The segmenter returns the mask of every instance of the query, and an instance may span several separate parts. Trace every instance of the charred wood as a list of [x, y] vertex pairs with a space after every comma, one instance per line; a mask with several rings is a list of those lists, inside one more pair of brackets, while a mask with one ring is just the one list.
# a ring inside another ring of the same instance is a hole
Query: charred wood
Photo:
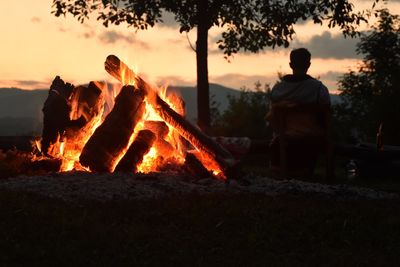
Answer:
[[104, 104], [104, 99], [100, 96], [102, 96], [102, 89], [99, 87], [97, 82], [90, 81], [88, 87], [80, 86], [76, 87], [71, 97], [71, 102], [76, 103], [76, 105], [72, 111], [75, 118], [77, 119], [83, 116], [87, 122], [100, 113], [101, 109]]
[[47, 155], [49, 151], [50, 146], [58, 141], [63, 134], [65, 130], [71, 123], [70, 116], [70, 108], [68, 100], [73, 90], [74, 86], [69, 83], [65, 83], [59, 76], [56, 76], [51, 85], [48, 96], [44, 104], [43, 110], [43, 124], [42, 137], [41, 144], [42, 152]]
[[59, 171], [61, 167], [62, 161], [61, 159], [53, 158], [44, 158], [46, 159], [42, 159], [36, 160], [31, 162], [31, 166], [30, 167], [31, 171], [36, 172], [46, 172], [44, 173], [51, 172], [57, 172]]
[[141, 130], [138, 134], [126, 153], [117, 165], [114, 171], [127, 172], [136, 172], [139, 164], [143, 162], [143, 157], [149, 152], [156, 138], [155, 134], [149, 130]]
[[158, 154], [162, 156], [162, 158], [168, 158], [168, 156], [173, 154], [175, 149], [173, 145], [172, 145], [167, 141], [165, 139], [167, 136], [169, 132], [169, 128], [167, 124], [165, 122], [161, 121], [146, 121], [144, 124], [144, 129], [146, 129], [150, 130], [154, 133], [155, 133], [157, 138], [156, 139], [153, 145], [158, 152]]
[[96, 130], [83, 148], [80, 158], [80, 163], [84, 166], [89, 167], [91, 171], [98, 172], [112, 172], [123, 151], [126, 149], [129, 144], [130, 139], [136, 125], [143, 117], [145, 110], [145, 104], [144, 102], [145, 92], [132, 86], [124, 86], [119, 94], [116, 98], [114, 108], [107, 116], [104, 121]]
[[144, 124], [144, 129], [150, 130], [151, 131], [155, 134], [156, 138], [153, 144], [153, 146], [161, 157], [163, 159], [168, 158], [168, 156], [173, 154], [174, 150], [174, 148], [169, 142], [164, 139], [168, 137], [169, 132], [169, 128], [167, 124], [163, 121], [145, 121]]
[[11, 149], [13, 150], [4, 151], [0, 150], [0, 158], [2, 165], [2, 172], [0, 172], [0, 178], [4, 178], [12, 176], [21, 175], [35, 175], [42, 174], [50, 172], [55, 172], [59, 171], [61, 164], [61, 159], [56, 159], [44, 157], [36, 157], [32, 152], [28, 152]]
[[72, 120], [66, 130], [66, 135], [68, 139], [73, 139], [80, 138], [79, 134], [81, 129], [91, 122], [100, 114], [103, 108], [104, 104], [104, 99], [102, 93], [102, 89], [97, 86], [95, 82], [90, 82], [88, 87], [83, 86], [79, 86], [75, 88], [72, 94], [71, 98], [72, 108], [71, 112], [72, 116], [75, 120]]
[[90, 82], [88, 87], [82, 86], [76, 87], [71, 97], [71, 104], [72, 108], [71, 113], [71, 118], [77, 118], [77, 120], [72, 120], [65, 132], [66, 142], [64, 142], [64, 151], [68, 151], [68, 153], [74, 153], [79, 155], [88, 139], [93, 133], [96, 122], [101, 118], [104, 107], [104, 95], [101, 88], [97, 84], [97, 82]]
[[187, 153], [185, 159], [185, 163], [183, 167], [185, 171], [194, 177], [203, 178], [212, 177], [212, 174], [205, 168], [201, 162], [195, 155], [191, 153]]

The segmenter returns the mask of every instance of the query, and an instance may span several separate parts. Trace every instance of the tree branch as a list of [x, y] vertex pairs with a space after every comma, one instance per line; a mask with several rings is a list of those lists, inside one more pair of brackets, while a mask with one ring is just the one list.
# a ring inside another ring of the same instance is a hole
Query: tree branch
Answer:
[[194, 52], [198, 52], [197, 51], [192, 44], [189, 38], [188, 33], [187, 31], [186, 33], [186, 37], [189, 44], [191, 48]]

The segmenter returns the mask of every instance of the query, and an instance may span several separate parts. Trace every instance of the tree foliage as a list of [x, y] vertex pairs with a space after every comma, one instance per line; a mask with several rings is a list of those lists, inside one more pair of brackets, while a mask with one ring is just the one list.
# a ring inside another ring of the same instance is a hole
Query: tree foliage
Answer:
[[[228, 56], [238, 52], [241, 48], [246, 51], [257, 52], [266, 47], [283, 46], [287, 47], [295, 32], [294, 24], [301, 20], [311, 19], [316, 23], [320, 24], [324, 21], [328, 21], [328, 27], [339, 27], [345, 34], [356, 35], [356, 26], [367, 19], [367, 12], [354, 12], [354, 5], [348, 0], [290, 0], [282, 1], [260, 0], [143, 0], [53, 0], [53, 13], [56, 17], [70, 13], [81, 22], [89, 18], [90, 13], [97, 12], [97, 20], [102, 21], [104, 26], [112, 24], [118, 25], [124, 23], [138, 30], [143, 30], [162, 22], [162, 13], [166, 11], [174, 14], [176, 22], [180, 25], [180, 32], [189, 31], [199, 26], [200, 16], [205, 16], [208, 28], [215, 26], [225, 29], [221, 37], [217, 42], [221, 50]], [[199, 2], [208, 2], [204, 14], [199, 13]]]
[[[400, 144], [400, 107], [399, 103], [400, 97], [400, 16], [390, 14], [387, 9], [377, 11], [378, 20], [377, 24], [373, 26], [371, 31], [362, 34], [360, 42], [357, 45], [357, 53], [364, 55], [363, 60], [357, 71], [351, 71], [343, 76], [339, 82], [339, 88], [343, 102], [337, 108], [337, 115], [339, 120], [345, 125], [350, 125], [354, 128], [356, 128], [371, 141], [374, 139], [377, 130], [380, 123], [384, 123], [384, 132], [386, 142]], [[343, 128], [351, 128], [347, 126]]]
[[221, 38], [216, 42], [227, 58], [242, 50], [253, 52], [257, 52], [267, 47], [283, 46], [287, 48], [295, 33], [294, 25], [300, 21], [310, 19], [315, 23], [320, 24], [324, 21], [328, 21], [328, 27], [339, 27], [345, 35], [355, 36], [356, 28], [361, 22], [367, 20], [369, 12], [356, 12], [351, 0], [287, 0], [281, 1], [271, 0], [138, 0], [53, 0], [53, 13], [56, 17], [70, 13], [82, 23], [93, 13], [97, 13], [97, 18], [106, 27], [111, 24], [118, 25], [124, 23], [138, 30], [143, 30], [162, 22], [162, 15], [165, 11], [174, 14], [176, 22], [180, 25], [180, 32], [188, 32], [197, 27], [196, 55], [197, 65], [198, 113], [199, 126], [206, 129], [210, 124], [208, 66], [207, 62], [208, 52], [208, 30], [213, 26], [222, 28]]

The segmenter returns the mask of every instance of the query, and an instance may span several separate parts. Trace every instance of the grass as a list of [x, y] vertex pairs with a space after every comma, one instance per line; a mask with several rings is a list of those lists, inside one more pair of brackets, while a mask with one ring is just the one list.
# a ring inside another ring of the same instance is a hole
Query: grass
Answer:
[[[272, 197], [259, 194], [177, 195], [158, 200], [137, 200], [104, 203], [87, 201], [69, 203], [32, 194], [0, 190], [0, 266], [322, 266], [396, 266], [400, 260], [400, 223], [399, 200], [373, 201], [369, 200], [343, 201], [306, 196], [280, 196]], [[270, 175], [265, 158], [255, 156], [243, 160], [243, 171], [263, 175]], [[398, 181], [387, 180], [385, 186], [381, 179], [368, 185], [368, 181], [346, 181], [353, 184], [366, 185], [373, 188], [396, 188], [391, 183], [400, 188]], [[0, 164], [8, 173], [0, 171], [0, 176], [15, 175], [19, 172], [4, 159], [10, 160], [13, 155], [7, 155]], [[311, 181], [322, 179], [320, 167]], [[343, 177], [335, 182], [345, 181]]]
[[400, 216], [397, 201], [340, 201], [289, 196], [269, 197], [261, 195], [214, 195], [202, 196], [196, 195], [172, 196], [161, 201], [153, 200], [106, 203], [90, 202], [68, 203], [18, 192], [0, 192], [0, 261], [3, 266], [205, 266], [346, 266], [354, 265], [393, 266], [400, 260]]
[[23, 193], [9, 192], [0, 192], [0, 233], [1, 263], [5, 266], [25, 266], [30, 265], [53, 266], [108, 266], [112, 265], [141, 266], [303, 266], [321, 265], [330, 266], [370, 265], [393, 265], [400, 260], [400, 216], [397, 201], [360, 201], [340, 202], [332, 200], [285, 196], [273, 198], [260, 195], [217, 195], [201, 196], [195, 195], [175, 196], [162, 200], [132, 201], [121, 203], [80, 202], [73, 204]]

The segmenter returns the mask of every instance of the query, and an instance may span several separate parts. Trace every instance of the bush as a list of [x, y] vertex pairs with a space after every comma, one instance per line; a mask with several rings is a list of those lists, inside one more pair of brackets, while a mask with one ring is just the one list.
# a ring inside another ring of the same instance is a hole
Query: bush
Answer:
[[218, 104], [212, 99], [211, 105], [212, 121], [212, 132], [214, 135], [227, 136], [238, 136], [254, 138], [265, 138], [271, 134], [272, 130], [267, 125], [265, 121], [265, 115], [267, 111], [270, 89], [269, 85], [265, 84], [263, 89], [261, 82], [256, 82], [253, 90], [242, 86], [239, 96], [235, 96], [229, 95], [228, 98], [229, 103], [227, 108], [221, 115], [217, 108]]

